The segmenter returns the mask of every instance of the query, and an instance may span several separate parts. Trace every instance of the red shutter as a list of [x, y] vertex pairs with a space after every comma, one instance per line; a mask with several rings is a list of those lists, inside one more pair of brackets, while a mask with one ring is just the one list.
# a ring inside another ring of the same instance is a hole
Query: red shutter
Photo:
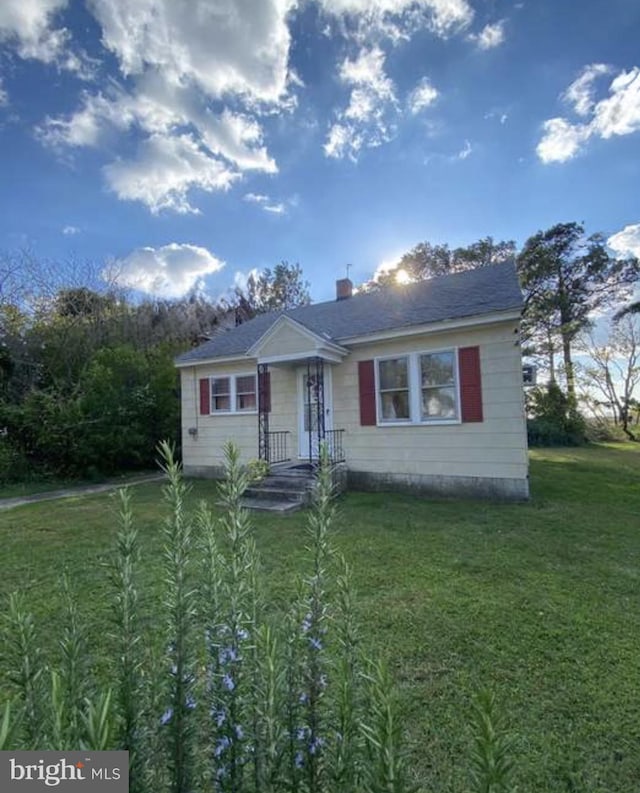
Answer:
[[203, 378], [199, 380], [200, 392], [200, 415], [210, 415], [210, 378]]
[[374, 360], [365, 360], [358, 363], [359, 387], [360, 413], [360, 424], [363, 426], [376, 426], [376, 402], [375, 383]]
[[270, 376], [270, 372], [268, 371], [259, 375], [258, 393], [259, 409], [267, 412], [271, 412], [271, 397]]
[[483, 422], [482, 390], [480, 364], [480, 355], [479, 346], [459, 348], [458, 354], [461, 404], [461, 417], [463, 422]]

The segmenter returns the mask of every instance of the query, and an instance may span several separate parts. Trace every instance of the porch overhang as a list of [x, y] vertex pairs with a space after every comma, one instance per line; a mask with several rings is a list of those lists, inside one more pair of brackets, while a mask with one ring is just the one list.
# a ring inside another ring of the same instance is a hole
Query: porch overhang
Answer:
[[247, 350], [247, 356], [255, 358], [258, 364], [281, 364], [303, 362], [310, 358], [318, 358], [331, 363], [340, 363], [349, 352], [347, 348], [337, 344], [327, 337], [317, 334], [296, 321], [283, 315]]

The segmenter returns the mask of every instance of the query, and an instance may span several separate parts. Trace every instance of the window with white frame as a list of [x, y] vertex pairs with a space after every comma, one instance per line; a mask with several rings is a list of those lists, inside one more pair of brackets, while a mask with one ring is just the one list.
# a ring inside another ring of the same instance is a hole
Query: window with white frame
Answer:
[[379, 360], [378, 365], [379, 413], [381, 421], [409, 421], [411, 416], [410, 411], [409, 364], [409, 358], [405, 356], [391, 359]]
[[452, 350], [439, 352], [422, 354], [419, 357], [421, 393], [421, 421], [428, 421], [442, 419], [454, 419], [458, 417], [455, 355]]
[[211, 413], [232, 413], [255, 412], [257, 408], [257, 378], [255, 374], [244, 374], [242, 375], [230, 375], [211, 377]]
[[378, 419], [379, 423], [401, 423], [410, 424], [448, 422], [457, 422], [459, 418], [459, 404], [457, 362], [456, 350], [450, 350], [416, 353], [377, 360], [377, 385]]
[[256, 379], [256, 375], [243, 375], [235, 378], [236, 386], [236, 412], [251, 411], [255, 411], [257, 406]]

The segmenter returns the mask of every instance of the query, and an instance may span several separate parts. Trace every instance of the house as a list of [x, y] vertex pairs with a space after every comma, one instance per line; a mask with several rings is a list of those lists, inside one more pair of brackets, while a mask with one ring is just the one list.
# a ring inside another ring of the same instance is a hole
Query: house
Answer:
[[334, 462], [344, 464], [349, 486], [360, 489], [396, 489], [517, 499], [528, 498], [528, 467], [519, 328], [522, 300], [514, 265], [507, 263], [356, 295], [348, 278], [337, 282], [336, 300], [263, 315], [220, 334], [175, 359], [181, 375], [184, 473], [194, 476], [219, 476], [222, 471], [224, 442], [234, 440], [245, 461], [261, 457], [276, 467], [316, 461], [321, 441], [326, 443]]

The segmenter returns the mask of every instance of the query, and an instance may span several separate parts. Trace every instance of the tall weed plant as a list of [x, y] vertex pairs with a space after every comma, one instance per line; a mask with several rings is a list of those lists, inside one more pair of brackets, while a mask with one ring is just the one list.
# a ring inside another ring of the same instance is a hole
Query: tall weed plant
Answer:
[[[141, 552], [129, 492], [119, 492], [119, 532], [108, 570], [112, 588], [110, 629], [114, 656], [99, 680], [91, 671], [89, 639], [69, 582], [63, 581], [66, 628], [55, 658], [47, 656], [39, 643], [35, 622], [21, 594], [11, 596], [4, 627], [4, 666], [9, 698], [0, 705], [0, 749], [122, 749], [130, 751], [130, 793], [403, 793], [410, 789], [391, 677], [383, 663], [365, 658], [354, 613], [350, 568], [330, 544], [334, 510], [330, 461], [323, 451], [307, 532], [308, 569], [301, 575], [287, 612], [274, 614], [263, 595], [263, 580], [249, 517], [240, 500], [249, 481], [234, 445], [226, 446], [226, 474], [215, 509], [203, 503], [191, 514], [185, 504], [189, 489], [169, 444], [159, 446], [166, 477], [162, 601], [159, 619], [151, 621], [142, 609]], [[494, 741], [489, 713], [479, 724], [471, 783], [476, 791], [508, 791], [506, 744]]]

